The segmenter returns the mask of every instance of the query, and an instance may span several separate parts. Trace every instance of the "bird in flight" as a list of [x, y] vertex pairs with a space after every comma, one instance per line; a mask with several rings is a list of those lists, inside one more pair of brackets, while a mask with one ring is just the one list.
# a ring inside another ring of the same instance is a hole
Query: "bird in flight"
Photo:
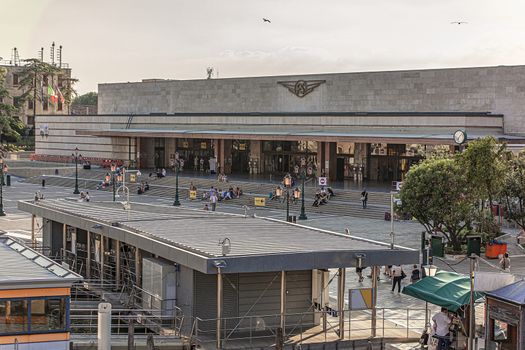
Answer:
[[263, 20], [263, 22], [271, 23], [271, 21], [270, 20], [266, 18], [262, 18]]
[[455, 24], [459, 25], [464, 24], [468, 24], [468, 22], [462, 21], [454, 21], [449, 24]]

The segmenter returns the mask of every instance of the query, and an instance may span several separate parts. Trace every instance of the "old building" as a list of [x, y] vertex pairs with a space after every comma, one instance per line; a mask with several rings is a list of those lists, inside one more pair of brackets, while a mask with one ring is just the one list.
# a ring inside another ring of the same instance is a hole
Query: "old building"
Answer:
[[24, 101], [21, 100], [21, 95], [25, 92], [21, 84], [21, 75], [24, 69], [26, 62], [18, 57], [18, 51], [14, 48], [11, 60], [0, 60], [0, 69], [6, 70], [5, 82], [10, 98], [4, 99], [3, 103], [10, 104], [18, 108], [18, 118], [26, 125], [34, 127], [34, 115], [65, 115], [69, 114], [69, 106], [64, 103], [59, 97], [54, 103], [48, 94], [48, 85], [54, 88], [64, 89], [69, 82], [71, 75], [71, 70], [68, 64], [58, 61], [49, 63], [58, 69], [58, 73], [54, 75], [45, 75], [37, 77], [37, 84], [29, 88], [33, 90], [32, 96], [37, 95], [36, 103], [31, 99]]
[[193, 168], [196, 160], [205, 159], [205, 166], [217, 163], [217, 170], [227, 173], [259, 173], [274, 174], [292, 172], [302, 163], [307, 163], [317, 175], [324, 174], [331, 179], [361, 178], [380, 181], [402, 180], [411, 165], [437, 149], [447, 152], [457, 150], [462, 144], [489, 134], [502, 142], [521, 145], [525, 143], [525, 66], [500, 66], [492, 67], [348, 73], [199, 80], [150, 80], [134, 83], [99, 84], [98, 114], [70, 118], [50, 115], [38, 117], [37, 126], [47, 132], [36, 140], [36, 159], [53, 160], [69, 159], [72, 149], [78, 146], [84, 156], [94, 162], [101, 162], [105, 159], [119, 159], [141, 167], [169, 167], [177, 157], [184, 159], [187, 168]]

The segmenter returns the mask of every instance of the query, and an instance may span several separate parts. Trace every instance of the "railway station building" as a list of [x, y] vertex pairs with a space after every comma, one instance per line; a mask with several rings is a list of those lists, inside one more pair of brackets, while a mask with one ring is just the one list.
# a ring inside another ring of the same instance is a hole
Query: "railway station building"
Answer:
[[488, 67], [345, 73], [196, 80], [175, 80], [153, 79], [132, 83], [99, 84], [98, 114], [77, 116], [41, 115], [36, 120], [36, 160], [70, 161], [71, 151], [77, 146], [85, 158], [93, 163], [101, 163], [105, 160], [119, 160], [141, 168], [169, 168], [177, 156], [184, 161], [184, 169], [200, 168], [200, 158], [205, 161], [204, 167], [230, 174], [275, 174], [293, 172], [301, 162], [308, 164], [319, 177], [322, 173], [332, 180], [350, 179], [359, 176], [367, 180], [383, 182], [402, 180], [411, 165], [433, 152], [455, 152], [461, 147], [452, 136], [458, 129], [466, 133], [465, 143], [488, 134], [518, 150], [525, 144], [525, 65]]

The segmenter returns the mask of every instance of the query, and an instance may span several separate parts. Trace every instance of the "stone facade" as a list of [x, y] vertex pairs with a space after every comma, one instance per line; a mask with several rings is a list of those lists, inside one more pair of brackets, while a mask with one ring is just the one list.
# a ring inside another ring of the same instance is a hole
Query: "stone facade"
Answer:
[[[490, 67], [353, 73], [288, 76], [256, 77], [202, 80], [159, 80], [131, 83], [99, 84], [99, 114], [120, 114], [181, 113], [196, 112], [200, 113], [301, 112], [490, 112], [504, 115], [504, 133], [525, 135], [525, 66], [500, 66]], [[277, 82], [298, 80], [324, 80], [326, 81], [301, 99]]]

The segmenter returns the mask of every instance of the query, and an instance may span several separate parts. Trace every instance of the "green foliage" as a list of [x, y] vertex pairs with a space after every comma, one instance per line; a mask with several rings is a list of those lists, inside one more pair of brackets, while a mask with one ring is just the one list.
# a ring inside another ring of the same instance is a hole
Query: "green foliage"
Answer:
[[513, 155], [509, 161], [509, 166], [504, 178], [501, 194], [502, 201], [506, 208], [506, 218], [514, 222], [523, 229], [525, 229], [525, 154]]
[[90, 92], [85, 94], [78, 96], [73, 100], [72, 105], [74, 106], [79, 105], [83, 105], [96, 106], [98, 102], [98, 96], [97, 92]]
[[417, 165], [412, 167], [407, 175], [400, 193], [401, 204], [400, 211], [408, 212], [424, 226], [428, 232], [441, 232], [448, 239], [454, 250], [461, 251], [461, 239], [471, 230], [473, 220], [475, 216], [475, 207], [476, 198], [471, 194], [468, 182], [458, 162], [453, 159], [428, 159]]
[[5, 103], [4, 101], [11, 98], [5, 84], [6, 69], [0, 68], [0, 100], [2, 100], [0, 103], [0, 145], [4, 142], [16, 142], [20, 141], [24, 128], [23, 123], [19, 119], [15, 117], [17, 110], [13, 105]]
[[458, 160], [463, 168], [465, 172], [467, 179], [478, 198], [483, 201], [488, 200], [491, 204], [501, 191], [503, 186], [503, 181], [507, 167], [505, 158], [507, 154], [505, 145], [500, 144], [492, 137], [485, 137], [469, 143], [467, 149], [458, 156]]

